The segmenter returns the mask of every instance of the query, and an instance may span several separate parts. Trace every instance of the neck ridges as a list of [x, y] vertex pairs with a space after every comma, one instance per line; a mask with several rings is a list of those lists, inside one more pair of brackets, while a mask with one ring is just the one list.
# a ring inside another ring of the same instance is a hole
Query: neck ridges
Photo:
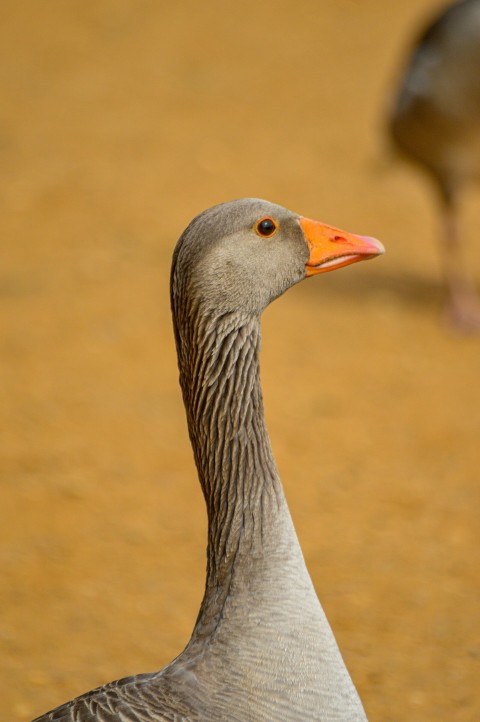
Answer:
[[259, 319], [230, 313], [222, 316], [205, 316], [198, 320], [179, 343], [183, 343], [180, 367], [180, 378], [186, 407], [189, 430], [200, 480], [206, 501], [209, 520], [209, 547], [214, 565], [234, 554], [242, 542], [254, 546], [261, 542], [263, 518], [272, 504], [278, 506], [279, 497], [283, 497], [265, 425], [259, 375], [260, 328]]

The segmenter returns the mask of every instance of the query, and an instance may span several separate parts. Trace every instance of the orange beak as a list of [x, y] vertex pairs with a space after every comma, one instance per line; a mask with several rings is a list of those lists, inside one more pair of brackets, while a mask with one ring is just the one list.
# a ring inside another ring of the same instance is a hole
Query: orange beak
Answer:
[[308, 277], [319, 273], [326, 272], [363, 260], [373, 258], [386, 252], [383, 245], [374, 238], [352, 234], [307, 218], [300, 217], [299, 221], [304, 233], [311, 254], [306, 264], [306, 276]]

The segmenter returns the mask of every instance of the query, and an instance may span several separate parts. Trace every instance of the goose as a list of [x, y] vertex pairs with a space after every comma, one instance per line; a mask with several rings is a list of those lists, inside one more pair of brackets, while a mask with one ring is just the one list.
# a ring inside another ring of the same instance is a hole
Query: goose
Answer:
[[259, 373], [260, 315], [268, 304], [302, 279], [377, 256], [385, 251], [377, 239], [351, 234], [296, 214], [276, 204], [257, 199], [241, 199], [214, 206], [195, 217], [182, 234], [174, 250], [171, 277], [171, 303], [181, 385], [191, 443], [209, 518], [205, 593], [192, 635], [184, 651], [160, 671], [132, 676], [102, 686], [36, 718], [36, 722], [144, 722], [204, 720], [208, 722], [306, 722], [310, 720], [354, 722], [367, 718], [308, 574], [274, 460], [265, 423]]
[[440, 204], [442, 221], [441, 238], [441, 259], [446, 289], [445, 313], [448, 320], [456, 329], [466, 331], [480, 331], [480, 303], [463, 258], [463, 240], [459, 228], [459, 203], [462, 194], [471, 183], [480, 178], [480, 0], [461, 0], [443, 10], [426, 28], [417, 42], [409, 60], [390, 114], [388, 125], [391, 138], [403, 154], [427, 171], [435, 185]]

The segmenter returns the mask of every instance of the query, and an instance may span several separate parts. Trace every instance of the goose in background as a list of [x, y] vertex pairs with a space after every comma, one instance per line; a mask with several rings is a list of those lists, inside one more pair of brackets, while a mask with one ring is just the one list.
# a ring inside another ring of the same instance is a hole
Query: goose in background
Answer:
[[256, 199], [242, 199], [212, 207], [195, 218], [181, 236], [174, 251], [171, 279], [171, 302], [181, 385], [192, 447], [208, 515], [207, 573], [204, 597], [190, 641], [180, 655], [160, 671], [125, 678], [93, 690], [37, 718], [36, 722], [146, 722], [202, 720], [206, 722], [283, 722], [331, 721], [354, 722], [367, 719], [315, 591], [302, 555], [273, 456], [265, 424], [259, 373], [260, 315], [268, 304], [302, 279], [380, 255], [384, 249], [376, 239], [350, 234], [298, 215], [271, 203]]
[[390, 135], [400, 150], [429, 173], [437, 189], [442, 211], [442, 226], [440, 242], [441, 259], [447, 292], [446, 315], [456, 329], [467, 331], [480, 331], [480, 303], [464, 259], [464, 239], [459, 227], [459, 204], [462, 193], [474, 181], [480, 179], [480, 0], [461, 0], [445, 8], [424, 31], [415, 45], [402, 80], [389, 120]]

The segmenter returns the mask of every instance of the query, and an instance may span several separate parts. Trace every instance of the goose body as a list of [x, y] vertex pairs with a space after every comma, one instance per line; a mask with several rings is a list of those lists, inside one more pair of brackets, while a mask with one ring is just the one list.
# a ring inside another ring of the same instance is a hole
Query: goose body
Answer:
[[470, 184], [480, 179], [480, 0], [461, 0], [445, 8], [426, 28], [415, 44], [402, 79], [389, 121], [390, 135], [403, 153], [426, 170], [437, 188], [442, 214], [441, 252], [447, 292], [447, 313], [453, 324], [460, 328], [480, 330], [480, 305], [463, 258], [463, 239], [459, 229], [459, 202], [462, 194]]
[[376, 240], [352, 235], [296, 215], [277, 205], [255, 199], [244, 199], [213, 207], [196, 217], [181, 236], [174, 252], [171, 280], [171, 299], [181, 384], [192, 446], [208, 514], [207, 571], [205, 593], [192, 636], [185, 650], [161, 671], [115, 681], [79, 697], [38, 718], [35, 722], [147, 722], [204, 720], [210, 722], [306, 722], [310, 720], [353, 722], [367, 719], [308, 574], [273, 457], [264, 420], [259, 374], [260, 316], [266, 305], [304, 277], [377, 255], [384, 250]]

